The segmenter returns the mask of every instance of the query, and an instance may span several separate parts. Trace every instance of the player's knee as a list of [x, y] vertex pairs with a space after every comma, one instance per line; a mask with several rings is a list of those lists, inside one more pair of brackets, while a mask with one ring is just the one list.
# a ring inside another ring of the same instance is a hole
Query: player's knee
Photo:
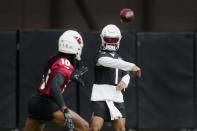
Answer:
[[23, 130], [24, 131], [41, 131], [44, 125], [42, 125], [39, 121], [28, 118], [26, 121], [25, 126]]
[[88, 131], [89, 129], [89, 124], [87, 122], [83, 124], [83, 129], [84, 131]]
[[95, 127], [91, 127], [90, 130], [91, 131], [100, 131], [100, 130], [99, 126], [93, 126]]
[[120, 127], [114, 130], [118, 131], [126, 131], [126, 128], [124, 127]]
[[89, 131], [89, 125], [86, 121], [86, 123], [83, 123], [82, 127], [81, 125], [81, 130], [85, 131]]

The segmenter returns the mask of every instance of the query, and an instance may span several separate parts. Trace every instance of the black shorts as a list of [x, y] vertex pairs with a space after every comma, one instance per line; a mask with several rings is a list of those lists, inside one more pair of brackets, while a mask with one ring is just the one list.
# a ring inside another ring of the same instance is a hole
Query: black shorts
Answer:
[[[97, 116], [101, 117], [106, 121], [110, 121], [111, 119], [109, 109], [105, 101], [92, 101], [93, 108], [93, 112], [95, 116]], [[126, 114], [124, 102], [122, 103], [118, 103], [114, 102], [114, 104], [116, 107], [121, 113], [124, 119], [125, 117], [126, 119]]]
[[52, 113], [53, 113], [60, 109], [57, 104], [54, 103], [50, 98], [51, 97], [40, 95], [41, 94], [36, 94], [35, 96], [34, 94], [28, 103], [28, 117], [33, 119], [37, 120], [42, 123], [47, 122], [51, 120], [52, 120]]

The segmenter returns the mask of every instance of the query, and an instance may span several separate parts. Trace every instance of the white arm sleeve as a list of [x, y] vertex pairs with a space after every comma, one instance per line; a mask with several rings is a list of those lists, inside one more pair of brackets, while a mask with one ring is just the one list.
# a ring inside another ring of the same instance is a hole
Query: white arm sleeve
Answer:
[[113, 68], [117, 68], [125, 71], [131, 71], [133, 67], [134, 65], [135, 67], [135, 64], [128, 62], [125, 61], [121, 59], [114, 59], [110, 57], [100, 57], [97, 62], [98, 67], [100, 65], [107, 67]]
[[122, 77], [121, 81], [125, 82], [126, 86], [125, 88], [127, 88], [130, 81], [130, 75], [129, 74], [125, 75], [124, 77]]

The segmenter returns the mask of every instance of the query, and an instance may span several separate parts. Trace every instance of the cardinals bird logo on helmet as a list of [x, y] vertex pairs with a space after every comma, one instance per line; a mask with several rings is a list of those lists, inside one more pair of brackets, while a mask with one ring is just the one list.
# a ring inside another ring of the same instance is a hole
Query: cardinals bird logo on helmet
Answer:
[[64, 53], [70, 54], [74, 54], [76, 55], [76, 59], [79, 60], [81, 60], [81, 56], [83, 45], [83, 40], [80, 34], [76, 31], [72, 30], [69, 30], [65, 32], [60, 36], [58, 44], [58, 51]]

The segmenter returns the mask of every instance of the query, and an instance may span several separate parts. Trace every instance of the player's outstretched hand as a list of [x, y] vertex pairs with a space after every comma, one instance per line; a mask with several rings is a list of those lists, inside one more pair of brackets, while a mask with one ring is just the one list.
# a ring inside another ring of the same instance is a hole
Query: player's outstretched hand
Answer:
[[116, 87], [117, 90], [120, 91], [126, 88], [126, 86], [125, 82], [121, 81], [120, 81]]
[[141, 70], [138, 66], [134, 66], [132, 69], [132, 72], [134, 76], [142, 77], [141, 76]]
[[72, 73], [71, 77], [71, 80], [75, 81], [79, 83], [83, 86], [84, 86], [84, 83], [81, 77], [88, 71], [88, 68], [84, 66], [79, 69], [77, 69]]
[[73, 73], [72, 72], [71, 79], [75, 79], [73, 80], [77, 79], [76, 80], [82, 77], [88, 70], [88, 68], [84, 66], [83, 65], [80, 69], [76, 69]]

